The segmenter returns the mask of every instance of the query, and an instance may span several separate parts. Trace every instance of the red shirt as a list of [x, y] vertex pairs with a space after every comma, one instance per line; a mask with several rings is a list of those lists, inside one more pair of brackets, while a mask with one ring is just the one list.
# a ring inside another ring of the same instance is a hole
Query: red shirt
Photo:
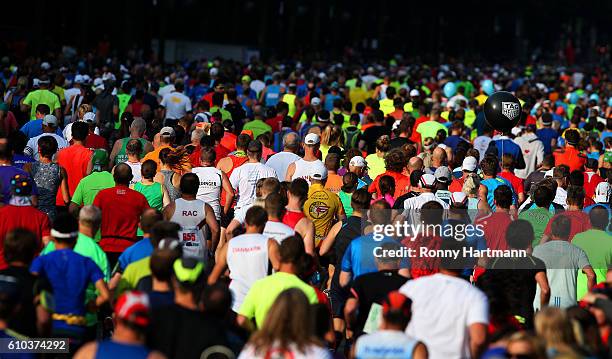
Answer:
[[295, 229], [295, 227], [300, 220], [305, 217], [305, 215], [302, 211], [298, 212], [290, 210], [286, 210], [281, 222], [294, 229]]
[[513, 220], [509, 213], [502, 212], [495, 212], [478, 218], [475, 222], [476, 225], [481, 225], [484, 232], [487, 248], [494, 250], [507, 250], [509, 248], [506, 242], [506, 232], [509, 225]]
[[237, 137], [235, 134], [226, 131], [223, 138], [221, 139], [220, 143], [231, 152], [236, 150], [236, 141]]
[[102, 190], [97, 194], [94, 200], [93, 205], [97, 206], [102, 212], [101, 235], [100, 247], [106, 252], [122, 252], [136, 241], [136, 233], [142, 212], [149, 207], [147, 200], [142, 194], [127, 187], [128, 186], [118, 185], [114, 187]]
[[[85, 147], [79, 144], [75, 144], [59, 151], [57, 155], [57, 163], [62, 167], [64, 167], [67, 173], [67, 181], [70, 195], [72, 196], [80, 180], [87, 175], [87, 168], [92, 156], [92, 151]], [[60, 189], [58, 192], [56, 199], [56, 205], [64, 206], [65, 204]]]
[[35, 234], [39, 242], [39, 249], [42, 249], [42, 237], [49, 236], [51, 227], [48, 216], [43, 212], [31, 206], [18, 206], [8, 205], [0, 208], [0, 270], [7, 267], [4, 257], [4, 241], [8, 232], [17, 228], [22, 228], [30, 231]]
[[280, 131], [282, 127], [282, 122], [284, 118], [283, 116], [279, 115], [273, 118], [269, 119], [268, 118], [265, 122], [272, 128], [272, 133], [280, 132]]
[[[201, 167], [201, 152], [202, 146], [198, 145], [189, 157], [190, 162], [192, 165], [192, 167]], [[214, 149], [216, 154], [216, 158], [214, 163], [215, 167], [221, 158], [227, 157], [231, 151], [221, 144], [215, 146]]]
[[514, 193], [518, 194], [523, 193], [524, 193], [524, 189], [523, 180], [517, 177], [514, 173], [507, 171], [503, 171], [499, 173], [498, 172], [498, 176], [503, 178], [507, 180], [511, 183]]
[[462, 192], [462, 188], [464, 183], [464, 179], [465, 178], [461, 177], [457, 179], [453, 179], [449, 187], [449, 191], [452, 192]]
[[414, 125], [413, 124], [412, 133], [410, 139], [412, 142], [421, 144], [421, 137], [419, 133], [415, 130], [418, 128], [418, 125], [429, 120], [429, 116], [422, 116], [418, 118], [417, 118]]
[[603, 178], [597, 174], [591, 171], [585, 171], [584, 174], [584, 185], [586, 198], [593, 198], [595, 194], [596, 188], [599, 183], [603, 182]]
[[413, 279], [434, 274], [439, 272], [440, 261], [441, 257], [421, 257], [420, 255], [421, 247], [425, 247], [431, 250], [439, 250], [442, 243], [442, 238], [438, 236], [427, 237], [420, 234], [413, 240], [409, 238], [402, 240], [402, 244], [408, 248], [413, 250], [416, 255], [411, 257], [410, 260], [411, 270], [410, 268], [411, 278]]
[[564, 149], [558, 149], [553, 152], [553, 154], [555, 161], [555, 166], [564, 165], [568, 165], [570, 172], [576, 170], [582, 170], [584, 165], [586, 162], [586, 156], [579, 151], [574, 147], [566, 145]]
[[94, 134], [90, 134], [86, 137], [85, 146], [85, 147], [92, 150], [99, 149], [104, 149], [108, 151], [108, 143], [105, 138], [99, 135]]
[[591, 225], [589, 215], [581, 211], [570, 211], [568, 210], [555, 215], [550, 219], [545, 229], [544, 234], [550, 237], [551, 235], [551, 225], [554, 220], [559, 216], [565, 216], [570, 219], [571, 227], [570, 232], [569, 241], [572, 241], [573, 237], [577, 234], [585, 231], [590, 229]]
[[410, 179], [409, 177], [397, 172], [387, 170], [383, 173], [376, 177], [369, 187], [368, 192], [372, 193], [376, 193], [379, 198], [381, 194], [378, 184], [381, 177], [387, 175], [392, 177], [395, 181], [395, 190], [394, 199], [396, 199], [400, 196], [408, 192], [410, 188]]

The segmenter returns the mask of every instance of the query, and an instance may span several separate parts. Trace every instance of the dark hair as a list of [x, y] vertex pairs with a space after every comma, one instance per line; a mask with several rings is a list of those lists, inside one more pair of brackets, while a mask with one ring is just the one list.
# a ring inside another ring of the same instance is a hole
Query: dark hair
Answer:
[[86, 139], [89, 133], [89, 127], [87, 123], [79, 121], [75, 122], [74, 122], [71, 128], [72, 137], [76, 140], [82, 142]]
[[38, 139], [38, 148], [41, 156], [45, 158], [50, 158], [57, 152], [58, 146], [57, 140], [52, 136], [43, 136]]
[[496, 158], [491, 156], [492, 157], [486, 156], [480, 163], [480, 169], [481, 167], [483, 173], [488, 176], [494, 176], [497, 172], [497, 160]]
[[151, 210], [146, 210], [142, 215], [140, 221], [140, 226], [141, 230], [145, 233], [149, 233], [154, 225], [158, 222], [162, 221], [163, 217], [161, 213], [157, 210]]
[[21, 262], [29, 266], [37, 252], [40, 244], [38, 239], [35, 234], [28, 230], [20, 228], [17, 228], [7, 233], [3, 244], [4, 250], [3, 254], [5, 262], [9, 265], [14, 262]]
[[567, 197], [566, 201], [568, 205], [573, 205], [577, 206], [581, 208], [584, 204], [585, 193], [585, 189], [583, 187], [571, 185], [567, 189]]
[[230, 312], [232, 304], [232, 295], [227, 285], [219, 281], [219, 282], [205, 287], [202, 293], [202, 303], [204, 308], [204, 312], [208, 315], [211, 315], [218, 318], [225, 318]]
[[168, 249], [158, 249], [153, 251], [150, 258], [150, 267], [152, 276], [156, 279], [160, 281], [166, 282], [170, 282], [173, 274], [173, 265], [176, 259], [180, 257], [179, 251]]
[[365, 188], [361, 188], [356, 190], [351, 197], [351, 207], [355, 210], [365, 210], [370, 208], [371, 196], [369, 192]]
[[[601, 230], [605, 230], [608, 225], [609, 221], [609, 213], [605, 206], [599, 205], [595, 205], [591, 210], [589, 214], [590, 223], [593, 227]], [[6, 249], [6, 243], [5, 246]]]
[[350, 193], [355, 191], [357, 187], [358, 181], [358, 177], [355, 173], [349, 172], [348, 172], [343, 176], [342, 180], [343, 184], [341, 188], [342, 191], [346, 193]]
[[157, 163], [153, 160], [148, 160], [144, 161], [141, 166], [141, 174], [143, 178], [148, 179], [153, 179], [156, 174], [157, 170]]
[[570, 173], [570, 174], [568, 178], [570, 186], [576, 186], [583, 187], [584, 185], [584, 175], [583, 171], [575, 170]]
[[435, 201], [429, 201], [422, 205], [420, 213], [420, 217], [421, 221], [425, 224], [432, 225], [441, 224], [443, 216], [443, 207], [439, 202]]
[[295, 178], [290, 184], [288, 188], [288, 192], [292, 194], [292, 195], [301, 199], [301, 201], [305, 201], [307, 199], [308, 195], [309, 188], [308, 184], [305, 179], [299, 178]]
[[529, 244], [534, 241], [534, 232], [533, 227], [530, 222], [522, 219], [517, 219], [509, 224], [505, 235], [506, 241], [509, 247], [513, 249], [524, 249], [528, 248]]
[[35, 111], [38, 113], [45, 115], [49, 115], [50, 113], [50, 107], [46, 104], [42, 104], [42, 103], [37, 105]]
[[[58, 213], [53, 223], [53, 229], [59, 233], [66, 234], [78, 232], [78, 222], [73, 216], [68, 213]], [[66, 238], [62, 237], [53, 237], [58, 242], [65, 243], [71, 245], [76, 245], [77, 237], [76, 234], [73, 238], [72, 236]]]
[[501, 208], [508, 209], [512, 205], [513, 199], [513, 195], [512, 191], [510, 187], [506, 185], [499, 185], [494, 191], [494, 198], [496, 206]]
[[245, 221], [246, 225], [259, 227], [263, 228], [266, 223], [268, 218], [267, 213], [264, 208], [258, 206], [254, 206], [250, 208], [246, 211]]
[[407, 164], [407, 158], [400, 148], [395, 148], [388, 152], [384, 158], [385, 162], [385, 166], [387, 170], [402, 173]]
[[126, 146], [126, 152], [129, 154], [140, 155], [143, 151], [143, 147], [142, 142], [138, 139], [133, 139], [129, 140]]
[[216, 154], [215, 150], [211, 147], [202, 147], [201, 152], [201, 162], [204, 163], [209, 163], [213, 164], [215, 162], [216, 158]]
[[284, 263], [290, 263], [295, 265], [299, 267], [305, 253], [304, 243], [302, 237], [297, 235], [287, 237], [283, 240], [279, 247], [280, 260]]
[[199, 179], [197, 175], [193, 173], [185, 173], [181, 178], [180, 183], [180, 187], [181, 193], [195, 196], [197, 194], [199, 186]]
[[552, 220], [551, 227], [551, 235], [562, 239], [569, 239], [571, 231], [571, 222], [569, 218], [564, 215], [560, 215]]
[[211, 124], [210, 131], [210, 136], [216, 141], [222, 141], [220, 140], [224, 137], [225, 131], [225, 130], [222, 124], [218, 122]]
[[283, 212], [284, 214], [286, 204], [282, 197], [279, 193], [269, 193], [265, 200], [265, 208], [269, 216], [277, 218], [282, 218]]
[[392, 176], [384, 175], [379, 180], [379, 188], [380, 192], [383, 196], [387, 194], [393, 196], [395, 192], [395, 181]]
[[546, 186], [538, 185], [535, 189], [533, 196], [533, 199], [536, 205], [536, 206], [547, 209], [550, 205], [554, 198], [552, 190]]
[[249, 135], [245, 134], [239, 134], [236, 140], [236, 145], [237, 149], [246, 151], [247, 148], [250, 141], [251, 141], [251, 137]]
[[341, 156], [336, 153], [328, 153], [327, 157], [325, 159], [324, 163], [326, 168], [331, 171], [337, 171], [340, 167], [340, 157]]
[[154, 224], [151, 229], [149, 235], [154, 248], [156, 248], [160, 241], [165, 238], [171, 238], [178, 239], [179, 233], [181, 226], [176, 223], [167, 221], [161, 221]]
[[123, 163], [120, 163], [115, 166], [113, 173], [113, 177], [115, 181], [117, 184], [128, 185], [133, 178], [133, 175], [131, 169], [127, 164]]
[[384, 200], [378, 200], [371, 204], [369, 214], [370, 219], [373, 224], [386, 224], [390, 223], [391, 215], [390, 210], [391, 208], [388, 202]]

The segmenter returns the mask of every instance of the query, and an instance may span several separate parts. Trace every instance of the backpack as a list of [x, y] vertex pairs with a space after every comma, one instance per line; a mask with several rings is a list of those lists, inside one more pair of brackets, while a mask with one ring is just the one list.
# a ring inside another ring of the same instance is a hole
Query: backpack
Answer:
[[359, 139], [361, 133], [360, 129], [355, 126], [350, 126], [343, 129], [345, 141], [344, 144], [344, 148], [348, 150], [348, 149], [353, 148], [357, 148], [357, 143]]

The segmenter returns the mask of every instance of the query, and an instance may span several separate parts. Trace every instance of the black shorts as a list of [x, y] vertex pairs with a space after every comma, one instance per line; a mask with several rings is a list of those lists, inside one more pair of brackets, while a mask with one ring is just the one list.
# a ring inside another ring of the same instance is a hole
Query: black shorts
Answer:
[[220, 222], [220, 226], [223, 228], [227, 228], [234, 217], [234, 210], [235, 209], [231, 208], [230, 209], [226, 215], [222, 209], [221, 211], [220, 218], [221, 218]]
[[349, 296], [348, 290], [340, 287], [339, 283], [338, 283], [332, 278], [330, 287], [329, 296], [331, 307], [332, 317], [344, 319], [344, 308], [347, 300]]

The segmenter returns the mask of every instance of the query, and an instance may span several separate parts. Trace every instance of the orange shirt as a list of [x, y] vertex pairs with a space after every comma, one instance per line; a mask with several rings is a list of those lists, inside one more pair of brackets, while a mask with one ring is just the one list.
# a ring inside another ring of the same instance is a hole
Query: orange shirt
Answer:
[[339, 193], [343, 183], [342, 176], [341, 176], [337, 174], [328, 174], [328, 177], [325, 186], [325, 188], [332, 192], [337, 194]]
[[582, 170], [586, 162], [586, 156], [573, 146], [565, 146], [565, 149], [558, 149], [553, 152], [553, 154], [555, 161], [555, 166], [564, 165], [568, 165], [570, 172], [576, 170]]
[[396, 199], [400, 196], [408, 192], [410, 188], [410, 178], [403, 174], [396, 172], [387, 170], [387, 171], [383, 173], [376, 177], [367, 190], [371, 193], [376, 193], [377, 197], [381, 196], [380, 190], [378, 185], [381, 177], [387, 175], [393, 177], [395, 181], [395, 190], [394, 199]]
[[[59, 151], [57, 155], [57, 163], [67, 171], [67, 179], [70, 196], [72, 196], [80, 180], [87, 175], [87, 168], [92, 156], [92, 151], [80, 144], [74, 144]], [[56, 198], [56, 205], [63, 206], [65, 205], [61, 191], [59, 189]]]
[[152, 160], [156, 162], [157, 164], [157, 172], [159, 172], [161, 168], [161, 164], [159, 158], [159, 154], [162, 149], [169, 148], [173, 148], [169, 145], [160, 145], [159, 147], [148, 153], [142, 158], [141, 163], [143, 163], [147, 160]]
[[220, 144], [231, 151], [235, 151], [236, 149], [236, 141], [237, 137], [235, 134], [226, 131], [223, 138], [221, 139]]

